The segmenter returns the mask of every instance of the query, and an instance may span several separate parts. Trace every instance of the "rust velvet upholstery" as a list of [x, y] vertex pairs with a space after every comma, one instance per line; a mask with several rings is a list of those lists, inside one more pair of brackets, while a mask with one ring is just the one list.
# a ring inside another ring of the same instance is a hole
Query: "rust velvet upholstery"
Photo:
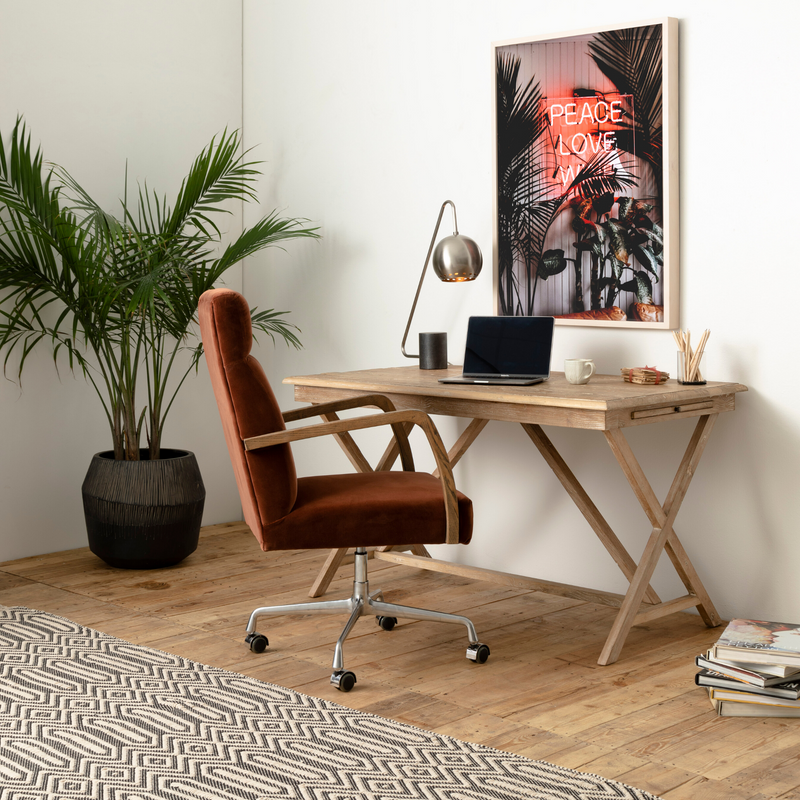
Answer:
[[[283, 417], [267, 379], [258, 361], [251, 355], [252, 335], [250, 312], [245, 297], [228, 289], [213, 289], [200, 297], [199, 320], [208, 366], [241, 499], [245, 520], [264, 550], [328, 548], [398, 544], [433, 544], [445, 542], [446, 522], [442, 484], [432, 474], [400, 471], [328, 475], [297, 478], [290, 446], [286, 443], [245, 452], [243, 438], [285, 430]], [[472, 533], [472, 501], [458, 492], [459, 542], [468, 543]]]
[[[269, 526], [266, 536], [271, 540], [270, 549], [324, 547], [379, 546], [389, 544], [435, 544], [445, 542], [445, 509], [440, 481], [428, 474], [413, 472], [374, 472], [307, 477], [298, 479], [298, 494], [295, 506], [290, 514]], [[472, 502], [459, 492], [459, 539], [462, 544], [470, 541], [472, 528]]]
[[240, 496], [245, 520], [265, 550], [263, 527], [289, 513], [296, 499], [297, 481], [293, 458], [288, 443], [246, 453], [241, 440], [250, 436], [285, 429], [281, 412], [268, 381], [258, 361], [250, 355], [252, 332], [249, 309], [243, 296], [229, 290], [219, 289], [203, 294], [199, 304], [199, 320], [207, 363]]

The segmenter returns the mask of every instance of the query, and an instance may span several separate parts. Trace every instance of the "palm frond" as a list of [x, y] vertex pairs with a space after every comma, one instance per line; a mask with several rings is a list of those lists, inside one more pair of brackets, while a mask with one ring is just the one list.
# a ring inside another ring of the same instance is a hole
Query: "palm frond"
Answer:
[[[143, 182], [129, 204], [127, 166], [120, 219], [104, 210], [65, 168], [44, 161], [40, 148], [34, 150], [22, 119], [17, 120], [8, 145], [0, 136], [0, 350], [4, 352], [4, 370], [14, 362], [19, 379], [30, 354], [45, 341], [49, 342], [56, 365], [63, 355], [73, 370], [80, 369], [98, 394], [108, 419], [116, 457], [136, 458], [145, 419], [152, 457], [157, 457], [165, 419], [182, 385], [202, 354], [202, 345], [188, 348], [199, 297], [233, 265], [269, 246], [279, 246], [292, 238], [319, 238], [318, 229], [299, 219], [283, 218], [275, 211], [244, 231], [219, 254], [220, 230], [215, 220], [230, 200], [255, 200], [256, 163], [244, 160], [238, 131], [215, 136], [194, 162], [171, 209], [167, 199]], [[254, 312], [254, 329], [299, 348], [296, 328], [284, 318], [286, 312]], [[190, 367], [170, 377], [179, 351], [191, 349]], [[135, 394], [140, 371], [147, 381], [147, 402], [143, 409]]]
[[250, 228], [244, 230], [240, 236], [233, 242], [229, 244], [211, 272], [214, 282], [228, 269], [245, 258], [270, 246], [279, 246], [279, 243], [298, 238], [319, 238], [319, 227], [306, 227], [307, 220], [280, 218], [276, 211]]
[[632, 95], [634, 100], [634, 120], [632, 124], [626, 121], [616, 136], [617, 146], [644, 159], [651, 167], [660, 197], [663, 183], [663, 62], [662, 31], [660, 24], [635, 28], [600, 32], [589, 44], [590, 54], [600, 70], [606, 75], [620, 93]]
[[256, 162], [244, 162], [245, 153], [240, 153], [240, 139], [238, 130], [229, 133], [225, 129], [217, 142], [216, 136], [196, 159], [181, 186], [174, 209], [164, 225], [164, 233], [168, 235], [176, 234], [188, 225], [192, 225], [207, 235], [221, 235], [211, 215], [231, 212], [221, 205], [231, 199], [256, 200], [254, 184], [259, 172], [254, 169]]
[[121, 233], [122, 225], [113, 215], [103, 210], [80, 184], [62, 167], [52, 164], [53, 173], [57, 176], [69, 198], [65, 203], [77, 219], [80, 215], [81, 227], [92, 231], [96, 239], [101, 239], [104, 235]]
[[255, 308], [251, 310], [252, 325], [255, 330], [265, 333], [275, 342], [275, 337], [279, 336], [283, 338], [287, 345], [291, 345], [296, 349], [302, 349], [302, 344], [294, 331], [300, 332], [299, 328], [282, 318], [289, 312], [283, 311], [276, 311], [272, 309], [259, 312]]
[[615, 193], [629, 187], [636, 186], [638, 182], [635, 176], [619, 158], [619, 152], [615, 150], [599, 151], [580, 170], [568, 187], [565, 196], [574, 193], [579, 193], [586, 197], [599, 196], [609, 193]]

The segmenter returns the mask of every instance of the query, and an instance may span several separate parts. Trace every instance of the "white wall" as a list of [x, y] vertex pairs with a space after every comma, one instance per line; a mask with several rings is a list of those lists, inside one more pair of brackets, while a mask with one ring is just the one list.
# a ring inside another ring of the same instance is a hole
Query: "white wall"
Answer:
[[[413, 328], [448, 330], [451, 360], [459, 361], [467, 316], [492, 313], [491, 265], [492, 233], [492, 41], [671, 16], [681, 19], [681, 212], [682, 328], [713, 331], [706, 355], [712, 378], [747, 384], [735, 413], [720, 417], [676, 526], [721, 614], [795, 620], [800, 616], [800, 537], [796, 533], [800, 428], [796, 373], [788, 365], [797, 343], [797, 320], [789, 298], [795, 279], [792, 133], [798, 120], [794, 97], [798, 6], [788, 0], [760, 3], [758, 14], [745, 2], [687, 0], [549, 3], [526, 0], [407, 0], [398, 4], [365, 0], [244, 1], [244, 104], [246, 145], [258, 144], [268, 163], [261, 198], [322, 225], [324, 239], [257, 259], [245, 268], [244, 290], [253, 305], [291, 309], [303, 332], [303, 353], [265, 347], [260, 351], [275, 384], [285, 375], [400, 365], [399, 343], [439, 207], [448, 197], [457, 203], [461, 231], [481, 243], [488, 266], [477, 283], [451, 287], [428, 280]], [[476, 535], [469, 548], [450, 549], [447, 558], [615, 591], [626, 588], [620, 573], [518, 427], [492, 422], [456, 470], [457, 483], [476, 503]], [[600, 433], [550, 429], [551, 438], [637, 559], [650, 528]], [[559, 328], [555, 344], [554, 365], [571, 356], [592, 356], [602, 373], [644, 362], [674, 369], [674, 343], [669, 332]], [[678, 421], [629, 431], [628, 438], [660, 497], [665, 495], [693, 425]], [[301, 472], [349, 469], [336, 449], [308, 443], [295, 449]], [[683, 592], [665, 558], [653, 583], [667, 597]], [[464, 424], [446, 418], [438, 421], [445, 440], [451, 443]], [[293, 403], [289, 387], [278, 387], [284, 406]]]
[[[215, 133], [241, 126], [241, 0], [69, 0], [38, 0], [28, 3], [0, 0], [0, 131], [7, 138], [18, 114], [24, 115], [35, 143], [41, 142], [46, 158], [63, 165], [99, 200], [116, 213], [128, 159], [130, 181], [147, 179], [149, 185], [174, 197], [193, 160]], [[64, 363], [60, 381], [44, 348], [26, 365], [22, 391], [12, 381], [0, 380], [0, 561], [86, 545], [80, 487], [93, 453], [112, 447], [100, 402], [81, 378], [73, 378]], [[195, 451], [207, 488], [205, 523], [239, 518], [240, 508], [207, 375], [191, 376], [168, 420], [164, 444]], [[242, 227], [239, 209], [229, 222], [233, 231]], [[230, 277], [235, 287], [241, 284], [241, 270]]]

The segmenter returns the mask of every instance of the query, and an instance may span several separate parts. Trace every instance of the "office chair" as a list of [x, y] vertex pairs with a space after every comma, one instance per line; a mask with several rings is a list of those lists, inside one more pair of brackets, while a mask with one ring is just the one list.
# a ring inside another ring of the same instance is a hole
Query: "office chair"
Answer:
[[[490, 649], [479, 641], [473, 623], [465, 616], [387, 603], [380, 591], [370, 593], [367, 573], [368, 547], [470, 542], [472, 531], [472, 503], [456, 489], [446, 452], [433, 422], [424, 412], [415, 410], [396, 411], [389, 398], [379, 395], [363, 396], [281, 412], [262, 367], [250, 353], [253, 339], [250, 312], [244, 296], [228, 289], [213, 289], [203, 294], [199, 303], [199, 324], [208, 367], [243, 508], [244, 518], [263, 550], [355, 548], [353, 592], [351, 598], [255, 608], [249, 618], [245, 640], [253, 652], [263, 652], [269, 644], [265, 635], [255, 632], [259, 617], [293, 614], [343, 613], [349, 616], [335, 647], [331, 683], [342, 691], [350, 691], [357, 680], [354, 673], [344, 669], [343, 643], [360, 616], [374, 616], [382, 629], [391, 630], [400, 618], [464, 624], [468, 633], [467, 659], [484, 664]], [[403, 470], [297, 477], [290, 443], [305, 439], [390, 424], [395, 437]], [[408, 423], [421, 427], [433, 452], [440, 476], [415, 472], [407, 435]], [[359, 407], [376, 407], [384, 412], [287, 429], [285, 423]]]

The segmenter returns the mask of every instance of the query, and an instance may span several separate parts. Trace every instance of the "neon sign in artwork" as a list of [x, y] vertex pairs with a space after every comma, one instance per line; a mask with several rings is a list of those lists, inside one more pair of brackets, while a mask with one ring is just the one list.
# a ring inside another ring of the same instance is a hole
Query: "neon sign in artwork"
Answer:
[[553, 167], [550, 175], [558, 180], [561, 186], [566, 187], [574, 180], [581, 167], [602, 151], [617, 151], [617, 133], [626, 124], [634, 126], [634, 98], [630, 95], [617, 95], [613, 97], [585, 97], [545, 98], [540, 102], [548, 123], [553, 150]]

